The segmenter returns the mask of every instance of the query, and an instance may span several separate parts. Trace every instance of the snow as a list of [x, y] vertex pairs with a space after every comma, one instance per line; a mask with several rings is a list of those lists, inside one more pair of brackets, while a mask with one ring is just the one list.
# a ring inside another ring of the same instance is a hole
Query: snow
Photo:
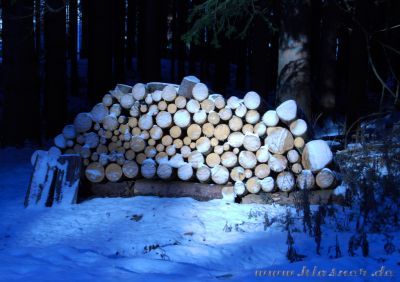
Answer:
[[[314, 268], [331, 272], [333, 268], [337, 270], [359, 271], [362, 267], [368, 271], [367, 276], [345, 277], [329, 277], [328, 281], [398, 281], [400, 233], [383, 234], [367, 234], [370, 245], [370, 257], [361, 257], [359, 250], [353, 258], [347, 254], [347, 242], [353, 233], [352, 209], [338, 208], [338, 213], [322, 226], [322, 237], [321, 256], [315, 255], [315, 240], [302, 231], [301, 217], [292, 209], [276, 205], [259, 205], [255, 204], [241, 205], [218, 200], [199, 202], [189, 198], [136, 197], [132, 198], [101, 198], [89, 199], [76, 205], [37, 209], [24, 209], [23, 202], [32, 169], [29, 159], [33, 149], [6, 149], [0, 150], [0, 256], [0, 281], [193, 281], [265, 281], [280, 271], [295, 271], [294, 277], [273, 277], [271, 281], [322, 281], [320, 277], [299, 277], [304, 267], [308, 268], [311, 276]], [[295, 219], [293, 235], [297, 252], [307, 256], [303, 261], [289, 263], [286, 257], [287, 246], [284, 219], [289, 209]], [[337, 235], [343, 256], [336, 259], [330, 258]], [[380, 270], [382, 266], [388, 271], [394, 271], [394, 277], [371, 277], [374, 272]], [[395, 252], [391, 256], [383, 250], [389, 234], [395, 247]]]
[[333, 160], [333, 155], [326, 141], [322, 140], [312, 140], [305, 145], [303, 156], [303, 166], [304, 164], [304, 158], [306, 158], [306, 168], [312, 171], [316, 171], [320, 170], [329, 164]]

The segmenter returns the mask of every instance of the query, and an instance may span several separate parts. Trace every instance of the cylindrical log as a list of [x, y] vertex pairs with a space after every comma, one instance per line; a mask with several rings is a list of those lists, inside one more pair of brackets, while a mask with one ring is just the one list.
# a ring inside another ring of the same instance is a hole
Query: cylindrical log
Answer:
[[246, 114], [248, 109], [247, 108], [243, 103], [240, 103], [238, 107], [235, 110], [235, 115], [241, 118], [245, 117]]
[[247, 123], [251, 124], [255, 125], [254, 124], [258, 123], [260, 119], [260, 115], [258, 111], [254, 110], [249, 110], [246, 114], [245, 119]]
[[220, 118], [218, 113], [213, 111], [211, 111], [208, 115], [208, 119], [207, 117], [208, 122], [214, 125], [218, 125], [220, 122]]
[[237, 166], [232, 169], [230, 175], [231, 179], [236, 182], [239, 181], [243, 181], [245, 178], [245, 169], [243, 167]]
[[208, 89], [206, 85], [202, 83], [198, 83], [193, 87], [192, 92], [192, 94], [193, 98], [200, 102], [206, 99], [208, 99], [207, 98], [209, 94]]
[[176, 149], [180, 149], [183, 145], [183, 141], [180, 139], [176, 139], [173, 141], [173, 145], [174, 145]]
[[297, 106], [295, 101], [293, 100], [287, 100], [277, 107], [276, 112], [279, 118], [284, 122], [288, 123], [295, 119], [297, 114]]
[[178, 109], [176, 105], [173, 103], [169, 104], [167, 107], [167, 111], [172, 114], [174, 114], [177, 110]]
[[243, 168], [247, 169], [251, 169], [255, 167], [257, 163], [257, 160], [255, 154], [249, 151], [241, 151], [239, 155], [239, 163]]
[[197, 179], [201, 182], [208, 182], [210, 180], [211, 176], [211, 169], [208, 167], [204, 165], [202, 166], [201, 166], [197, 169], [196, 174]]
[[145, 85], [141, 83], [138, 83], [134, 85], [132, 89], [132, 94], [136, 101], [137, 100], [143, 100], [146, 94], [146, 89]]
[[177, 108], [182, 109], [184, 109], [186, 107], [187, 101], [185, 97], [183, 96], [178, 96], [175, 98], [175, 102], [174, 102]]
[[229, 128], [233, 131], [238, 131], [243, 127], [243, 123], [242, 119], [236, 116], [232, 116], [230, 120], [229, 121]]
[[184, 137], [183, 141], [184, 145], [186, 145], [190, 146], [190, 145], [192, 141], [190, 138], [191, 137], [185, 136], [187, 137]]
[[248, 191], [253, 194], [254, 194], [258, 193], [261, 189], [260, 182], [259, 184], [259, 179], [256, 177], [252, 177], [247, 180], [245, 185], [246, 185], [247, 192]]
[[93, 121], [99, 123], [101, 123], [105, 117], [106, 116], [109, 114], [109, 111], [107, 107], [102, 103], [97, 103], [92, 109], [90, 113], [91, 116]]
[[188, 158], [191, 152], [191, 150], [189, 146], [185, 145], [181, 147], [180, 151], [181, 155], [185, 158]]
[[284, 192], [288, 192], [294, 189], [295, 185], [295, 179], [292, 173], [287, 171], [286, 171], [279, 173], [276, 180], [277, 186], [280, 190]]
[[214, 183], [219, 184], [225, 184], [228, 182], [229, 178], [229, 172], [227, 168], [221, 165], [217, 165], [211, 169], [211, 177]]
[[252, 177], [253, 175], [253, 170], [251, 169], [245, 169], [245, 178], [248, 179]]
[[202, 127], [202, 131], [205, 136], [210, 138], [214, 136], [214, 131], [215, 129], [213, 124], [209, 123], [204, 123]]
[[189, 164], [194, 168], [197, 168], [203, 165], [205, 160], [204, 161], [204, 156], [198, 151], [192, 151], [189, 156], [188, 159]]
[[186, 110], [185, 109], [181, 109], [176, 112], [173, 117], [173, 120], [176, 125], [182, 128], [186, 128], [189, 124], [190, 126], [191, 118], [190, 113]]
[[120, 103], [122, 107], [122, 108], [126, 109], [130, 109], [133, 105], [135, 101], [134, 100], [133, 96], [129, 94], [125, 94], [123, 95], [122, 95], [120, 99]]
[[154, 178], [154, 177], [156, 174], [157, 169], [156, 167], [156, 163], [154, 160], [150, 159], [145, 159], [147, 160], [144, 160], [141, 166], [141, 173], [143, 177], [149, 179]]
[[259, 181], [262, 190], [265, 192], [271, 192], [273, 191], [275, 186], [275, 182], [273, 178], [271, 177], [267, 177]]
[[296, 137], [294, 140], [294, 144], [295, 148], [299, 149], [298, 150], [302, 151], [303, 147], [304, 149], [305, 142], [303, 138], [301, 137]]
[[69, 140], [70, 139], [75, 139], [77, 135], [77, 133], [75, 129], [75, 126], [73, 125], [66, 125], [63, 129], [62, 133], [65, 139]]
[[85, 132], [90, 130], [92, 126], [92, 119], [89, 113], [79, 113], [74, 120], [74, 125], [76, 132], [81, 133]]
[[135, 161], [129, 160], [130, 161], [125, 161], [122, 167], [122, 169], [124, 176], [130, 179], [132, 179], [136, 177], [138, 175], [139, 171], [139, 167]]
[[106, 106], [108, 107], [112, 105], [113, 103], [113, 99], [112, 95], [108, 94], [105, 94], [102, 100], [102, 103]]
[[156, 90], [152, 93], [151, 94], [152, 98], [154, 102], [160, 102], [162, 98], [162, 91], [160, 90]]
[[228, 137], [230, 133], [230, 130], [228, 125], [224, 124], [218, 124], [215, 128], [214, 132], [214, 136], [220, 141], [225, 141]]
[[201, 103], [201, 109], [205, 111], [206, 113], [210, 113], [210, 112], [215, 110], [215, 104], [213, 100], [209, 98], [204, 100]]
[[221, 120], [226, 121], [230, 120], [232, 116], [232, 110], [229, 108], [225, 108], [221, 109], [218, 113], [220, 117]]
[[234, 110], [235, 109], [239, 106], [242, 100], [235, 96], [230, 96], [232, 97], [228, 98], [227, 103], [227, 107], [228, 107]]
[[161, 111], [157, 114], [156, 119], [156, 124], [161, 128], [167, 128], [171, 126], [172, 122], [172, 117], [170, 113], [166, 111]]
[[154, 146], [149, 146], [145, 148], [145, 151], [144, 151], [147, 158], [154, 158], [157, 153], [158, 152]]
[[168, 109], [167, 108], [168, 104], [163, 100], [159, 102], [158, 102], [157, 106], [160, 111], [164, 111]]
[[258, 135], [256, 136], [262, 137], [266, 135], [267, 129], [266, 125], [264, 123], [261, 122], [257, 123], [254, 127], [254, 134]]
[[162, 91], [162, 99], [168, 102], [171, 102], [175, 100], [177, 93], [176, 89], [175, 87], [171, 85], [166, 85]]
[[135, 159], [136, 155], [136, 153], [132, 150], [130, 149], [125, 152], [125, 156], [126, 160], [130, 161]]
[[266, 164], [260, 164], [256, 166], [255, 171], [255, 176], [259, 178], [259, 179], [263, 179], [269, 176], [270, 172], [270, 169], [268, 165]]
[[140, 152], [144, 150], [145, 146], [146, 145], [144, 140], [141, 137], [135, 136], [131, 138], [130, 145], [131, 149], [135, 152]]
[[333, 186], [335, 182], [335, 174], [328, 168], [324, 168], [317, 174], [316, 179], [316, 183], [321, 189], [325, 189], [329, 188]]
[[279, 118], [276, 112], [277, 111], [271, 110], [267, 110], [269, 111], [265, 112], [262, 118], [263, 123], [267, 126], [269, 127], [273, 127], [277, 126], [279, 122]]
[[179, 167], [178, 170], [177, 174], [179, 179], [185, 181], [190, 180], [192, 178], [193, 174], [193, 169], [191, 165], [186, 163], [185, 164]]
[[170, 156], [172, 156], [176, 154], [176, 149], [174, 145], [170, 145], [166, 147], [165, 152]]
[[202, 137], [196, 140], [195, 147], [199, 152], [204, 154], [208, 153], [211, 149], [210, 139], [206, 137]]
[[290, 130], [293, 135], [293, 136], [297, 137], [300, 136], [300, 137], [305, 135], [307, 131], [307, 123], [302, 119], [298, 119], [290, 123]]
[[243, 144], [244, 139], [245, 135], [240, 132], [232, 132], [228, 137], [228, 142], [230, 146], [234, 148], [238, 148], [242, 146]]
[[122, 176], [122, 169], [120, 165], [114, 163], [110, 163], [106, 168], [105, 173], [107, 179], [112, 182], [116, 182], [120, 180]]
[[245, 184], [241, 181], [236, 181], [233, 188], [234, 189], [234, 193], [239, 196], [241, 196], [245, 194], [246, 192], [246, 188]]
[[228, 152], [224, 152], [221, 157], [221, 161], [222, 165], [228, 168], [235, 167], [233, 166], [237, 165], [237, 157], [233, 152], [227, 151]]
[[205, 111], [203, 110], [199, 110], [198, 112], [194, 113], [193, 118], [194, 122], [197, 124], [201, 125], [205, 123], [207, 119], [207, 115]]
[[285, 156], [277, 154], [274, 154], [269, 156], [268, 165], [272, 171], [276, 172], [280, 172], [284, 171], [287, 167], [287, 160]]
[[160, 152], [156, 155], [155, 159], [158, 164], [167, 163], [168, 163], [168, 155], [164, 152]]
[[306, 144], [302, 153], [302, 164], [304, 169], [308, 169], [314, 172], [322, 169], [332, 161], [333, 155], [326, 141], [322, 140], [313, 140]]
[[187, 136], [192, 140], [196, 140], [201, 136], [202, 132], [202, 131], [201, 127], [197, 124], [193, 124], [189, 126], [187, 130]]
[[220, 164], [221, 160], [220, 155], [219, 155], [215, 153], [211, 153], [207, 155], [206, 159], [206, 163], [210, 168], [215, 167], [215, 166]]
[[302, 170], [297, 176], [296, 184], [299, 189], [304, 190], [309, 190], [314, 188], [315, 184], [315, 178], [313, 174], [310, 170]]
[[65, 138], [63, 134], [61, 134], [57, 135], [54, 139], [54, 146], [55, 144], [58, 148], [62, 149], [65, 149], [67, 146], [67, 140]]
[[104, 179], [105, 175], [105, 171], [103, 166], [98, 162], [92, 162], [86, 167], [85, 171], [85, 175], [86, 177], [90, 182], [97, 183], [101, 182]]
[[193, 113], [193, 114], [199, 111], [200, 109], [200, 104], [197, 100], [193, 99], [191, 99], [187, 102], [186, 107], [186, 108], [189, 113]]
[[116, 103], [117, 104], [113, 104], [110, 109], [110, 115], [116, 117], [116, 118], [120, 116], [122, 110], [121, 105]]
[[147, 105], [151, 105], [153, 103], [153, 99], [151, 94], [147, 94], [145, 98], [145, 102]]
[[219, 142], [217, 138], [213, 137], [212, 139], [211, 137], [210, 143], [212, 147], [214, 147], [218, 145], [219, 143]]
[[265, 143], [268, 147], [270, 151], [271, 152], [277, 154], [283, 154], [288, 151], [292, 149], [294, 145], [294, 142], [292, 134], [285, 128], [281, 127], [275, 127], [271, 128], [268, 128], [268, 135], [266, 139], [265, 138]]
[[260, 106], [261, 102], [261, 97], [256, 92], [252, 91], [246, 93], [243, 100], [244, 104], [248, 109], [253, 110], [257, 109]]
[[195, 85], [200, 82], [199, 79], [194, 76], [188, 76], [184, 77], [179, 87], [178, 94], [187, 98], [191, 98], [192, 96], [192, 92]]
[[183, 157], [181, 154], [174, 154], [176, 155], [172, 156], [168, 163], [169, 163], [171, 167], [175, 168], [179, 168], [181, 165], [185, 164]]
[[256, 155], [257, 161], [261, 163], [265, 163], [269, 160], [270, 154], [268, 148], [266, 146], [262, 146], [257, 150]]
[[260, 138], [256, 135], [250, 134], [248, 134], [244, 136], [243, 143], [244, 148], [249, 151], [256, 152], [261, 146], [261, 142]]
[[217, 145], [218, 146], [215, 146], [213, 151], [215, 151], [213, 152], [219, 155], [222, 155], [224, 151], [224, 149], [222, 145]]
[[296, 151], [298, 150], [291, 149], [293, 150], [289, 150], [287, 154], [287, 158], [290, 163], [296, 163], [300, 160], [300, 156], [298, 152]]
[[246, 135], [247, 134], [253, 134], [254, 132], [254, 126], [250, 124], [245, 124], [242, 128], [242, 133]]
[[171, 137], [175, 139], [180, 137], [182, 133], [182, 132], [181, 128], [177, 126], [174, 126], [170, 128], [169, 132]]
[[168, 135], [164, 135], [161, 140], [162, 145], [167, 146], [171, 145], [173, 142], [173, 141], [172, 137]]
[[150, 137], [154, 140], [158, 140], [162, 138], [163, 134], [163, 133], [162, 129], [158, 126], [154, 126], [150, 129], [149, 134], [150, 132]]
[[218, 94], [214, 94], [210, 95], [210, 100], [211, 98], [214, 102], [216, 109], [221, 109], [225, 108], [226, 104], [225, 98], [222, 95]]
[[302, 170], [302, 165], [299, 163], [294, 163], [291, 168], [292, 172], [296, 174], [299, 174]]
[[166, 163], [162, 163], [158, 166], [157, 171], [157, 176], [161, 179], [166, 180], [171, 178], [173, 173], [173, 169], [170, 164]]

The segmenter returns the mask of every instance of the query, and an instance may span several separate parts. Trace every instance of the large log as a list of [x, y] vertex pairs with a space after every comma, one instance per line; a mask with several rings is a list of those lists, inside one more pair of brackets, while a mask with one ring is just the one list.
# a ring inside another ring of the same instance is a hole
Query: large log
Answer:
[[265, 141], [266, 144], [271, 152], [275, 154], [283, 154], [288, 151], [292, 149], [294, 145], [294, 142], [292, 134], [285, 128], [281, 127], [272, 127], [267, 130], [268, 135]]
[[192, 96], [192, 92], [193, 88], [196, 84], [200, 82], [200, 81], [197, 77], [193, 76], [188, 76], [184, 77], [179, 87], [178, 94], [187, 98], [191, 98]]
[[193, 87], [192, 92], [193, 98], [200, 102], [208, 98], [209, 93], [208, 89], [206, 85], [202, 83], [198, 83]]
[[327, 143], [323, 140], [313, 140], [306, 144], [302, 154], [302, 164], [305, 169], [310, 170], [314, 172], [322, 169], [328, 165], [333, 159], [333, 155]]

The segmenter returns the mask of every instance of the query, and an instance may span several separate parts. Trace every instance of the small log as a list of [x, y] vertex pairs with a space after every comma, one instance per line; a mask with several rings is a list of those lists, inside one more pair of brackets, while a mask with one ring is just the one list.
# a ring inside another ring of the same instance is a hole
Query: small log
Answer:
[[247, 108], [243, 103], [240, 103], [238, 107], [235, 110], [235, 115], [239, 117], [240, 118], [246, 117], [245, 116], [246, 114], [248, 109]]
[[317, 174], [316, 179], [316, 184], [322, 189], [327, 189], [333, 187], [335, 183], [335, 174], [328, 168], [324, 168]]
[[228, 143], [231, 147], [236, 148], [238, 148], [242, 146], [244, 141], [245, 135], [240, 132], [234, 132], [230, 134], [229, 133], [228, 139]]
[[242, 128], [242, 133], [246, 135], [249, 134], [253, 134], [254, 132], [254, 126], [250, 124], [245, 124]]
[[239, 106], [242, 100], [235, 96], [230, 96], [232, 97], [228, 98], [227, 103], [227, 107], [228, 107], [234, 110]]
[[288, 123], [292, 121], [296, 118], [297, 112], [297, 106], [295, 101], [293, 100], [287, 100], [281, 104], [276, 108], [276, 112], [279, 118], [284, 122]]
[[263, 179], [269, 176], [270, 172], [270, 169], [268, 165], [266, 164], [260, 164], [256, 166], [255, 171], [255, 176], [260, 179]]
[[261, 123], [257, 123], [254, 127], [254, 134], [255, 134], [260, 137], [264, 137], [266, 135], [267, 129], [266, 125], [264, 123], [260, 122]]
[[197, 124], [201, 125], [205, 123], [207, 119], [207, 115], [205, 111], [203, 110], [201, 110], [199, 111], [195, 113], [194, 112], [193, 119], [196, 124]]
[[302, 170], [297, 176], [296, 183], [297, 187], [302, 190], [309, 190], [314, 188], [315, 184], [315, 179], [313, 173], [309, 170]]
[[225, 141], [228, 137], [230, 133], [230, 129], [228, 125], [224, 124], [218, 124], [215, 128], [214, 132], [214, 136], [220, 141]]
[[139, 152], [143, 151], [146, 145], [144, 140], [140, 137], [136, 136], [133, 136], [130, 142], [130, 148], [135, 152]]
[[162, 99], [168, 102], [170, 102], [174, 101], [177, 95], [177, 92], [175, 87], [171, 85], [167, 85], [163, 88], [162, 93]]
[[181, 147], [180, 150], [181, 155], [185, 158], [188, 158], [191, 152], [191, 150], [189, 146], [185, 145]]
[[261, 189], [260, 182], [259, 184], [259, 179], [256, 177], [250, 177], [246, 182], [246, 188], [250, 193], [254, 194], [258, 193]]
[[241, 181], [243, 181], [245, 178], [245, 169], [243, 167], [237, 166], [232, 169], [230, 175], [231, 179], [236, 182]]
[[153, 140], [160, 140], [162, 138], [163, 134], [163, 133], [162, 129], [158, 126], [153, 126], [150, 130], [149, 132], [150, 136]]
[[208, 98], [209, 93], [208, 89], [206, 85], [202, 83], [196, 83], [192, 90], [192, 94], [193, 98], [200, 102]]
[[198, 168], [203, 165], [204, 165], [205, 159], [204, 161], [204, 157], [201, 153], [201, 152], [194, 150], [196, 151], [192, 151], [188, 157], [188, 163], [194, 168]]
[[241, 196], [246, 194], [246, 188], [245, 184], [241, 181], [236, 181], [233, 188], [236, 195]]
[[121, 96], [120, 101], [121, 106], [125, 109], [129, 109], [133, 106], [135, 101], [132, 95], [128, 94], [125, 94]]
[[134, 85], [132, 89], [132, 94], [134, 99], [139, 101], [144, 99], [144, 98], [146, 94], [146, 87], [145, 85], [141, 83], [138, 83]]
[[171, 165], [167, 163], [162, 163], [158, 166], [157, 171], [157, 176], [161, 179], [166, 180], [171, 179], [173, 173], [173, 169]]
[[113, 103], [113, 99], [112, 95], [108, 94], [107, 94], [103, 96], [102, 101], [102, 105], [103, 103], [106, 107], [110, 107]]
[[305, 142], [303, 138], [301, 137], [296, 137], [294, 140], [294, 144], [295, 148], [296, 148], [302, 152], [303, 148], [304, 148]]
[[256, 155], [257, 161], [261, 163], [265, 163], [269, 160], [270, 154], [268, 148], [266, 146], [262, 146], [257, 150]]
[[298, 119], [292, 122], [291, 122], [289, 127], [291, 132], [294, 135], [292, 136], [298, 137], [305, 136], [305, 135], [307, 132], [308, 126], [307, 128], [307, 123], [302, 119]]
[[136, 177], [138, 175], [139, 171], [139, 167], [135, 161], [131, 160], [124, 162], [123, 166], [122, 167], [122, 171], [124, 176], [130, 179], [132, 179]]
[[227, 168], [231, 168], [237, 165], [238, 161], [238, 159], [236, 155], [232, 152], [228, 151], [226, 152], [224, 152], [221, 157], [221, 164]]
[[261, 97], [256, 92], [252, 91], [246, 93], [243, 100], [244, 104], [248, 109], [253, 110], [257, 109], [260, 106], [261, 102]]
[[220, 118], [218, 113], [213, 111], [209, 113], [207, 119], [208, 122], [214, 125], [218, 125], [220, 122]]
[[54, 139], [54, 145], [61, 149], [65, 149], [67, 146], [67, 140], [65, 138], [63, 134], [61, 134], [57, 135]]
[[154, 146], [148, 146], [146, 147], [144, 152], [147, 158], [154, 158], [158, 152]]
[[101, 123], [103, 120], [109, 113], [108, 107], [102, 103], [97, 103], [92, 109], [90, 113], [91, 117], [94, 122]]
[[170, 128], [169, 132], [171, 137], [175, 139], [180, 137], [182, 135], [182, 131], [180, 127], [176, 126], [174, 126]]
[[256, 157], [254, 153], [249, 151], [241, 151], [239, 155], [239, 163], [243, 168], [247, 169], [251, 169], [255, 167], [257, 163], [257, 161]]
[[215, 110], [215, 104], [213, 100], [209, 98], [204, 100], [203, 100], [200, 105], [201, 105], [201, 109], [205, 111], [206, 113], [210, 113], [210, 112]]
[[181, 109], [176, 112], [173, 117], [174, 124], [182, 128], [185, 128], [189, 126], [191, 122], [191, 117], [190, 113], [186, 110], [185, 109]]
[[205, 137], [200, 137], [202, 138], [197, 139], [195, 144], [195, 148], [201, 153], [206, 154], [211, 151], [211, 143], [209, 138]]
[[201, 136], [202, 132], [202, 131], [201, 127], [197, 124], [193, 124], [189, 126], [187, 130], [187, 136], [192, 140], [196, 140]]
[[182, 109], [184, 109], [186, 107], [187, 101], [185, 97], [183, 96], [177, 96], [175, 99], [174, 105], [175, 104], [177, 108]]
[[292, 149], [294, 145], [294, 142], [292, 134], [285, 128], [281, 127], [271, 127], [273, 128], [268, 128], [268, 135], [266, 139], [265, 138], [265, 142], [271, 152], [275, 154], [283, 154], [288, 151]]
[[214, 131], [215, 129], [213, 124], [209, 123], [204, 123], [202, 127], [202, 131], [205, 136], [210, 138], [214, 136]]
[[162, 98], [162, 91], [160, 90], [155, 90], [155, 91], [151, 93], [152, 98], [153, 102], [160, 102]]
[[217, 138], [213, 137], [212, 139], [211, 137], [210, 143], [212, 147], [214, 147], [218, 145], [219, 144], [219, 140]]
[[164, 111], [168, 109], [167, 108], [168, 104], [164, 101], [163, 100], [159, 102], [158, 102], [157, 106], [160, 111]]
[[277, 154], [274, 154], [269, 156], [268, 165], [272, 171], [276, 172], [280, 172], [284, 171], [287, 167], [287, 160], [285, 156]]
[[176, 149], [180, 149], [183, 145], [183, 141], [180, 139], [176, 139], [173, 141], [173, 145], [174, 145]]
[[193, 176], [193, 169], [191, 165], [186, 163], [178, 168], [178, 170], [177, 174], [179, 179], [185, 181], [190, 180]]
[[262, 190], [265, 192], [272, 192], [274, 190], [275, 186], [275, 182], [273, 178], [271, 177], [267, 177], [259, 181]]
[[138, 125], [142, 130], [150, 130], [153, 126], [153, 119], [151, 115], [145, 114], [141, 116], [140, 116], [139, 120]]
[[110, 109], [110, 115], [116, 117], [116, 118], [120, 116], [121, 114], [122, 109], [120, 104], [113, 104]]
[[270, 111], [265, 112], [262, 118], [263, 123], [267, 126], [269, 127], [273, 127], [277, 126], [279, 122], [279, 118], [276, 112], [277, 111], [272, 110], [268, 110]]
[[105, 176], [105, 171], [103, 166], [98, 162], [92, 162], [86, 167], [85, 171], [85, 175], [87, 179], [91, 182], [96, 183], [103, 181], [103, 180]]
[[167, 111], [172, 114], [174, 114], [177, 110], [178, 109], [176, 105], [173, 103], [169, 104], [167, 107]]
[[107, 115], [103, 120], [103, 128], [108, 131], [113, 131], [119, 127], [119, 124], [117, 118], [111, 115]]
[[154, 160], [150, 159], [146, 159], [142, 162], [141, 169], [141, 175], [145, 178], [150, 179], [155, 177], [157, 170], [156, 163]]
[[229, 108], [224, 108], [222, 109], [218, 112], [218, 113], [221, 120], [226, 121], [230, 120], [232, 116], [232, 110]]
[[291, 168], [292, 172], [295, 174], [299, 174], [302, 170], [302, 165], [299, 163], [294, 163]]
[[214, 183], [219, 184], [225, 184], [228, 182], [229, 178], [229, 172], [227, 168], [223, 166], [219, 165], [217, 165], [211, 169], [211, 177]]
[[168, 161], [168, 155], [164, 152], [160, 152], [156, 155], [155, 159], [158, 164], [167, 163]]
[[122, 170], [121, 166], [115, 163], [112, 163], [108, 165], [105, 170], [105, 175], [108, 180], [112, 182], [116, 182], [120, 180], [122, 176]]
[[153, 104], [153, 99], [151, 94], [147, 94], [145, 98], [145, 102], [148, 106], [149, 105]]
[[286, 171], [279, 173], [276, 180], [277, 186], [281, 191], [285, 192], [289, 192], [293, 190], [295, 186], [295, 179], [292, 173], [287, 171]]
[[245, 135], [243, 141], [243, 145], [245, 149], [252, 152], [256, 152], [261, 146], [261, 142], [260, 138], [256, 135], [248, 134], [250, 135]]
[[214, 102], [216, 109], [221, 109], [225, 108], [226, 104], [225, 98], [222, 95], [218, 94], [214, 94], [210, 95], [210, 100], [211, 98]]
[[252, 177], [253, 175], [253, 170], [251, 169], [245, 169], [245, 178], [248, 179]]
[[187, 98], [191, 98], [192, 96], [192, 92], [195, 85], [201, 81], [196, 77], [194, 76], [187, 76], [185, 77], [184, 77], [179, 87], [178, 94]]
[[148, 112], [149, 115], [155, 116], [159, 113], [159, 109], [158, 109], [157, 105], [153, 104], [151, 105], [149, 105]]
[[169, 135], [164, 135], [161, 140], [162, 145], [167, 146], [171, 145], [173, 142], [173, 140], [171, 136]]
[[322, 140], [314, 140], [307, 143], [302, 153], [302, 164], [305, 169], [314, 172], [322, 169], [330, 163], [333, 159], [333, 155], [326, 141]]
[[92, 126], [92, 119], [90, 114], [88, 113], [80, 113], [75, 117], [74, 122], [74, 127], [76, 131], [76, 132], [81, 133], [86, 132], [90, 130]]
[[168, 156], [172, 156], [176, 154], [176, 149], [174, 145], [170, 145], [166, 147], [165, 152], [166, 152]]
[[300, 160], [300, 156], [298, 152], [296, 151], [298, 150], [291, 149], [293, 150], [289, 150], [287, 154], [287, 158], [290, 163], [296, 163]]
[[219, 155], [222, 155], [224, 151], [224, 149], [222, 145], [217, 145], [218, 146], [215, 146], [213, 151], [215, 151], [213, 152]]
[[183, 141], [184, 145], [190, 146], [190, 145], [192, 142], [192, 140], [187, 136], [185, 137], [184, 137]]
[[211, 176], [211, 169], [208, 167], [204, 165], [198, 168], [196, 172], [196, 178], [201, 182], [208, 182], [210, 180]]
[[232, 116], [231, 119], [230, 118], [228, 125], [229, 123], [229, 128], [233, 131], [238, 131], [243, 127], [243, 123], [242, 119], [236, 116]]
[[125, 159], [129, 161], [131, 161], [135, 159], [136, 155], [136, 153], [132, 150], [130, 149], [126, 151], [125, 154]]
[[66, 125], [63, 129], [62, 133], [65, 139], [69, 140], [71, 139], [75, 139], [77, 135], [77, 133], [75, 129], [75, 126], [73, 125]]
[[211, 153], [206, 156], [206, 164], [210, 167], [212, 168], [221, 163], [221, 159], [219, 154], [213, 153]]

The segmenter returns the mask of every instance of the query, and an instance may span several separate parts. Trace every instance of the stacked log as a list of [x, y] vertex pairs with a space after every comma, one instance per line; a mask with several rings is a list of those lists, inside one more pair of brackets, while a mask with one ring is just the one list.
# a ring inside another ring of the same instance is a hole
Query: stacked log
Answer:
[[58, 136], [54, 140], [55, 145], [65, 153], [73, 153], [81, 155], [85, 169], [85, 175], [88, 180], [95, 183], [107, 181], [116, 182], [126, 179], [149, 178], [170, 179], [177, 178], [183, 181], [195, 181], [220, 184], [234, 184], [233, 192], [239, 196], [249, 193], [270, 192], [278, 189], [287, 192], [297, 189], [329, 188], [335, 184], [335, 173], [327, 168], [332, 159], [332, 153], [324, 140], [314, 140], [307, 143], [307, 124], [304, 120], [297, 118], [297, 106], [294, 100], [285, 101], [274, 110], [269, 110], [264, 113], [260, 113], [261, 99], [259, 94], [253, 91], [248, 92], [243, 99], [232, 97], [226, 100], [221, 94], [211, 94], [207, 86], [194, 77], [185, 77], [180, 87], [176, 85], [166, 84], [151, 84], [151, 86], [139, 83], [132, 87], [120, 84], [104, 96], [101, 103], [95, 105], [90, 112], [78, 114], [72, 125], [66, 125]]

